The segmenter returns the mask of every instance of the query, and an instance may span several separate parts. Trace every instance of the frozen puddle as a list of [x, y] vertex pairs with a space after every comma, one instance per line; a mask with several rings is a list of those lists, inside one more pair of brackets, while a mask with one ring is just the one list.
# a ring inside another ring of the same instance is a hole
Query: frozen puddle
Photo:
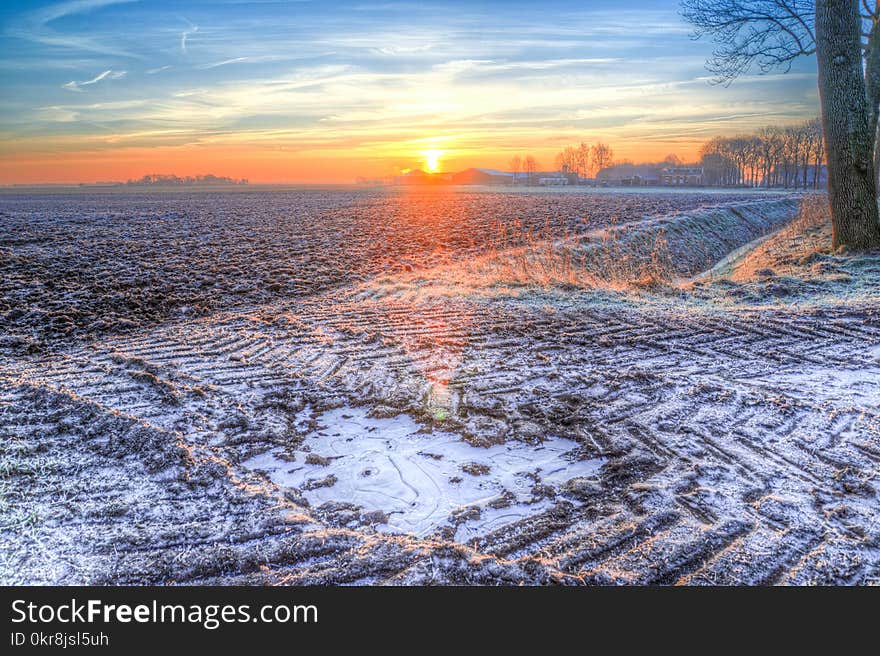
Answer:
[[319, 429], [306, 437], [302, 450], [294, 452], [295, 460], [281, 459], [277, 450], [260, 454], [244, 462], [244, 466], [266, 472], [275, 484], [299, 489], [315, 508], [327, 502], [356, 503], [364, 512], [381, 511], [388, 515], [388, 524], [378, 526], [381, 530], [425, 535], [449, 521], [451, 515], [464, 508], [479, 507], [479, 515], [459, 525], [455, 539], [465, 541], [501, 526], [549, 508], [553, 502], [546, 499], [535, 499], [531, 490], [536, 484], [558, 486], [573, 478], [596, 476], [605, 459], [575, 461], [569, 455], [577, 444], [561, 438], [550, 438], [537, 447], [517, 442], [485, 448], [474, 447], [462, 441], [458, 435], [446, 432], [420, 433], [420, 426], [405, 414], [390, 418], [369, 418], [364, 408], [340, 408], [323, 413], [318, 419]]

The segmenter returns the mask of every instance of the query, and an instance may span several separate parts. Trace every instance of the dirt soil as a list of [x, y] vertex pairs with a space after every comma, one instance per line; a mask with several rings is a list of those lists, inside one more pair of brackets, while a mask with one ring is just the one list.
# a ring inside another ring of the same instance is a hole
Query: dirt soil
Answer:
[[[0, 579], [4, 584], [863, 584], [880, 582], [880, 255], [831, 254], [826, 226], [767, 223], [763, 239], [738, 223], [728, 248], [747, 245], [702, 275], [646, 288], [610, 289], [564, 285], [499, 285], [497, 280], [464, 283], [449, 272], [473, 261], [497, 226], [488, 220], [527, 216], [537, 227], [552, 219], [560, 239], [613, 213], [635, 219], [695, 209], [717, 199], [698, 196], [464, 194], [447, 197], [439, 222], [418, 221], [437, 199], [353, 193], [346, 198], [231, 196], [213, 210], [208, 196], [179, 197], [174, 216], [160, 197], [2, 199], [0, 220], [3, 321], [0, 367]], [[438, 499], [466, 501], [449, 513], [434, 503], [408, 533], [395, 529], [413, 508]], [[376, 490], [395, 490], [393, 500], [365, 503]], [[687, 252], [687, 235], [673, 236], [676, 252]], [[308, 216], [288, 214], [308, 200]], [[352, 446], [376, 437], [363, 455]], [[255, 220], [254, 203], [262, 203], [264, 221]], [[208, 222], [193, 224], [195, 210]]]

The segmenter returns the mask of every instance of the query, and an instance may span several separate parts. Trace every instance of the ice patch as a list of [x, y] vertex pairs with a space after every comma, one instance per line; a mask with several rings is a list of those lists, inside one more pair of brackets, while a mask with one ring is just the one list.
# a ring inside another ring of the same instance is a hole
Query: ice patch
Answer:
[[[380, 530], [426, 535], [445, 523], [456, 510], [477, 506], [481, 517], [467, 520], [458, 527], [456, 538], [465, 541], [503, 525], [547, 509], [552, 503], [531, 493], [536, 484], [558, 486], [575, 477], [595, 477], [605, 459], [574, 460], [571, 453], [576, 445], [567, 439], [552, 437], [535, 447], [517, 441], [485, 448], [472, 447], [454, 433], [435, 431], [431, 433], [419, 432], [421, 427], [406, 414], [390, 418], [370, 418], [364, 408], [342, 408], [326, 412], [318, 417], [318, 430], [308, 435], [292, 462], [279, 457], [279, 450], [262, 453], [242, 463], [246, 467], [265, 471], [275, 484], [299, 489], [314, 507], [329, 502], [355, 503], [366, 512], [380, 510], [389, 516], [388, 524], [379, 526]], [[495, 502], [506, 496], [510, 504], [502, 508]], [[305, 462], [309, 455], [315, 464]]]

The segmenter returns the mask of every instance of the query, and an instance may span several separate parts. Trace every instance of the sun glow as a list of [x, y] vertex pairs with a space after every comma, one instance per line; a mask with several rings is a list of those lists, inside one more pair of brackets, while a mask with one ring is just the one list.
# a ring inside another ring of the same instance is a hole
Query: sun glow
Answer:
[[439, 150], [428, 150], [423, 153], [426, 169], [430, 172], [437, 172], [440, 165], [440, 159], [443, 153]]

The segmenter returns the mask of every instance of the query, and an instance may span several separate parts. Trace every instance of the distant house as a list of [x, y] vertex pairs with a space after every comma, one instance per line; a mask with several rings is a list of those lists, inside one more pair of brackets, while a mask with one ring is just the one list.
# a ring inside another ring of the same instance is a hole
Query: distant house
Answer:
[[600, 186], [657, 186], [661, 184], [661, 168], [653, 165], [623, 163], [601, 169], [596, 175], [596, 184]]
[[501, 185], [513, 183], [513, 173], [485, 168], [470, 168], [465, 170], [451, 175], [451, 181], [454, 184], [467, 185]]
[[423, 184], [428, 184], [428, 174], [423, 171], [417, 169], [415, 170], [407, 171], [394, 177], [394, 184], [400, 185]]
[[703, 168], [681, 167], [668, 167], [661, 170], [661, 181], [664, 186], [703, 186], [705, 177]]
[[540, 177], [538, 180], [538, 184], [541, 186], [563, 186], [568, 185], [569, 181], [569, 177], [558, 175], [560, 176], [554, 176]]
[[442, 184], [447, 184], [451, 182], [453, 175], [449, 173], [430, 173], [417, 169], [395, 176], [393, 180], [395, 185], [419, 185]]

